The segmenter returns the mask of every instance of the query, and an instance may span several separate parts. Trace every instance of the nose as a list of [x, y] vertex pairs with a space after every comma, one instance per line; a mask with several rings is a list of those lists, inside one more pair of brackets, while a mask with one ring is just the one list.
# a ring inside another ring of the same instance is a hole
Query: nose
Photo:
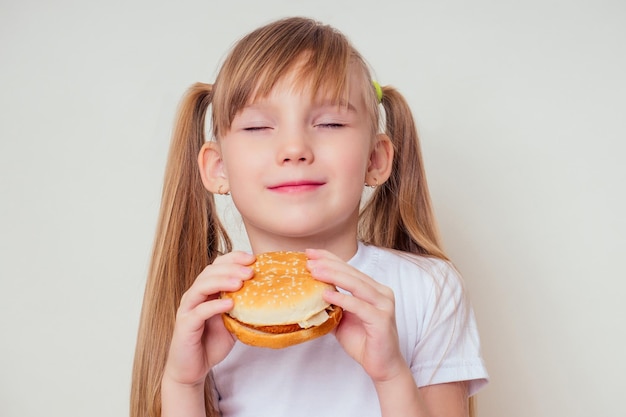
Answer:
[[284, 132], [279, 141], [279, 148], [277, 154], [277, 162], [280, 164], [290, 164], [303, 163], [308, 164], [313, 163], [314, 155], [309, 138], [306, 132], [301, 129], [291, 129], [287, 132]]

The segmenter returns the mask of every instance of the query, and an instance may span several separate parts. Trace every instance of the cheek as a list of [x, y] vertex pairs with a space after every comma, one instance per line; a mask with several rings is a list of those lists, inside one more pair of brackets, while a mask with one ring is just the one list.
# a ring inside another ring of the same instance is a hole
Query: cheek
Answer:
[[230, 181], [237, 181], [242, 177], [244, 178], [256, 169], [255, 166], [260, 164], [256, 154], [248, 149], [242, 149], [235, 143], [230, 143], [226, 146], [222, 146], [222, 153], [223, 169], [226, 176]]
[[336, 166], [347, 175], [351, 178], [357, 181], [363, 180], [370, 164], [369, 155], [361, 149], [357, 150], [351, 148], [342, 153], [343, 156], [336, 156]]

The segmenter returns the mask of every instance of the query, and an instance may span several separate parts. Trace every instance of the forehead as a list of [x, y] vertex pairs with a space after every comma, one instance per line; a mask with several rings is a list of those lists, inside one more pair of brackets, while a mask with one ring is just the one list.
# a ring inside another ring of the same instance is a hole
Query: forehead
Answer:
[[297, 62], [284, 74], [280, 78], [273, 80], [260, 80], [242, 107], [261, 102], [272, 96], [286, 93], [300, 95], [303, 99], [319, 104], [331, 104], [355, 110], [354, 106], [364, 103], [364, 76], [356, 64], [351, 64], [341, 79], [324, 78], [309, 70], [305, 58]]
[[275, 88], [288, 89], [317, 98], [331, 99], [335, 100], [347, 94], [349, 90], [354, 90], [362, 79], [362, 71], [358, 71], [356, 64], [350, 63], [344, 68], [329, 68], [327, 72], [316, 66], [312, 59], [304, 54], [283, 71], [278, 74], [270, 69], [260, 76], [249, 98], [252, 100], [269, 95]]

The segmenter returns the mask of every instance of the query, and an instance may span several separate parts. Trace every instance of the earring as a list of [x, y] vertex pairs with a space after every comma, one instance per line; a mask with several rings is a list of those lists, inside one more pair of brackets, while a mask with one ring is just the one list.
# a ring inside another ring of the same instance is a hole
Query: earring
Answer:
[[366, 186], [370, 188], [375, 188], [379, 185], [378, 182], [377, 178], [374, 177], [373, 180], [374, 180], [374, 184], [370, 184], [366, 182], [365, 185]]
[[230, 195], [230, 192], [228, 191], [223, 191], [223, 189], [224, 185], [219, 185], [217, 193], [220, 195]]

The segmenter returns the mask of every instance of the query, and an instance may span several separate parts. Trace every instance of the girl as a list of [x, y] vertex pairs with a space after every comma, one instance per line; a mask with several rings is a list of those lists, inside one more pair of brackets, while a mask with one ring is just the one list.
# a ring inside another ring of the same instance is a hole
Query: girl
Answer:
[[[304, 18], [287, 18], [260, 28], [241, 39], [226, 59], [214, 84], [195, 84], [182, 103], [170, 151], [154, 252], [145, 294], [134, 367], [131, 417], [162, 416], [464, 416], [468, 414], [468, 400], [486, 381], [474, 319], [464, 295], [461, 280], [442, 251], [429, 198], [415, 125], [407, 104], [397, 90], [372, 83], [368, 67], [344, 36], [332, 28]], [[250, 277], [254, 254], [274, 250], [306, 251], [313, 277], [335, 285], [342, 291], [325, 295], [326, 301], [344, 308], [344, 317], [334, 334], [281, 350], [254, 348], [240, 343], [224, 328], [220, 315], [233, 307], [230, 301], [217, 298], [220, 292], [236, 290]], [[231, 242], [217, 215], [213, 198], [213, 194], [230, 194], [242, 217], [253, 253], [233, 252]], [[213, 140], [204, 141], [205, 115], [210, 105]], [[374, 188], [369, 201], [360, 209], [364, 185]]]

